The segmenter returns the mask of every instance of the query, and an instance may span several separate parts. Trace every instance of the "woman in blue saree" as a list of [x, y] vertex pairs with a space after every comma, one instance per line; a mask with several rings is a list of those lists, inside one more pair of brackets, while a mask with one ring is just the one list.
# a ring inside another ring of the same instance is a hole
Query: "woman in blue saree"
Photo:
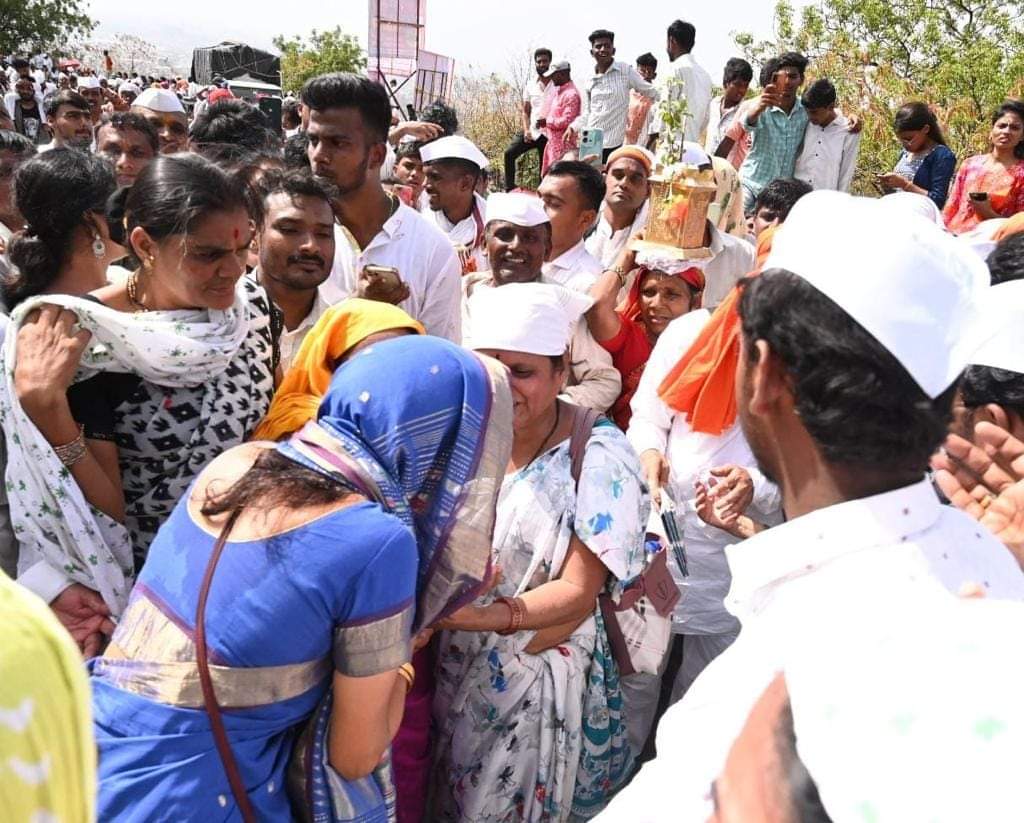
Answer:
[[[414, 634], [473, 599], [488, 574], [497, 481], [511, 449], [511, 400], [503, 367], [434, 337], [407, 337], [372, 345], [337, 370], [316, 420], [282, 444], [252, 443], [229, 450], [210, 464], [161, 529], [108, 651], [91, 663], [95, 722], [100, 755], [99, 820], [260, 820], [387, 821], [394, 811], [384, 755], [401, 719]], [[212, 567], [203, 616], [209, 673], [230, 748], [229, 758], [218, 752], [197, 664], [197, 610]], [[225, 760], [233, 758], [244, 792], [233, 792]], [[217, 539], [230, 520], [230, 531], [219, 559], [211, 563]]]

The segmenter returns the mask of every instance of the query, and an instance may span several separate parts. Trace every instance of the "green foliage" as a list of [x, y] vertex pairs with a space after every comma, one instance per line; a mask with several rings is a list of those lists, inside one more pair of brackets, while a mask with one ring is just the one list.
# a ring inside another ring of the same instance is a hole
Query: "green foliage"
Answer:
[[660, 117], [663, 128], [658, 140], [657, 155], [660, 162], [667, 167], [681, 161], [683, 153], [684, 133], [686, 121], [690, 115], [685, 96], [685, 84], [677, 77], [671, 77], [667, 84], [667, 99], [660, 104]]
[[1020, 95], [1024, 67], [1024, 0], [817, 0], [796, 13], [789, 0], [777, 0], [774, 41], [757, 41], [747, 33], [734, 35], [736, 43], [755, 66], [786, 49], [799, 51], [811, 58], [807, 81], [826, 76], [835, 83], [843, 112], [859, 115], [864, 122], [854, 191], [874, 194], [873, 173], [890, 170], [901, 152], [892, 132], [892, 117], [902, 103], [919, 99], [931, 105], [944, 129], [950, 147], [959, 159], [987, 150], [990, 113], [1006, 98]]
[[366, 57], [356, 37], [343, 32], [339, 26], [332, 30], [321, 32], [313, 28], [307, 40], [294, 35], [290, 40], [278, 35], [272, 43], [281, 53], [282, 87], [284, 91], [298, 92], [309, 78], [332, 72], [360, 72], [366, 67]]
[[60, 54], [63, 46], [73, 39], [87, 36], [97, 24], [84, 11], [85, 4], [80, 0], [5, 0], [0, 15], [0, 54], [36, 53], [40, 51]]

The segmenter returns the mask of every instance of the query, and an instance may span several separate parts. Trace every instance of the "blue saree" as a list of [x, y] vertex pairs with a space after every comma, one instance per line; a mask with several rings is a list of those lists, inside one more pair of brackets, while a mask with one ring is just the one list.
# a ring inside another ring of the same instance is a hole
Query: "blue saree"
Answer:
[[[232, 749], [258, 819], [382, 822], [393, 817], [393, 790], [384, 768], [362, 781], [345, 782], [328, 767], [325, 746], [332, 668], [352, 677], [389, 671], [408, 660], [413, 626], [426, 625], [473, 598], [488, 570], [495, 498], [511, 440], [511, 401], [502, 368], [435, 337], [392, 339], [361, 352], [336, 373], [315, 424], [276, 448], [290, 459], [340, 480], [350, 479], [354, 470], [369, 499], [265, 540], [228, 541], [211, 587], [205, 618], [210, 667]], [[99, 820], [239, 820], [240, 816], [214, 744], [199, 688], [193, 636], [196, 599], [215, 538], [196, 523], [184, 496], [158, 535], [106, 655], [91, 661], [95, 722], [100, 755]], [[289, 798], [286, 786], [298, 775], [304, 791]], [[303, 757], [292, 757], [301, 733]]]

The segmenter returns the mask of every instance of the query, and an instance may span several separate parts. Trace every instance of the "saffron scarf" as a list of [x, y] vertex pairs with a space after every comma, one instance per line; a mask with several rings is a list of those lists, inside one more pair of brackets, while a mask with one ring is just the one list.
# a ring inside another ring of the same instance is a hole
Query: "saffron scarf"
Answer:
[[[692, 430], [719, 436], [734, 424], [737, 414], [735, 379], [739, 356], [739, 338], [741, 327], [738, 307], [741, 291], [736, 286], [719, 305], [697, 338], [660, 384], [658, 394], [671, 409], [686, 415]], [[750, 276], [758, 275], [769, 254], [776, 227], [771, 227], [759, 236], [756, 269]]]
[[385, 303], [357, 298], [350, 298], [328, 309], [311, 329], [303, 341], [292, 365], [286, 373], [266, 415], [253, 434], [253, 439], [275, 441], [302, 428], [304, 424], [314, 419], [321, 401], [328, 389], [337, 364], [344, 354], [371, 335], [390, 330], [408, 329], [424, 335], [423, 326], [399, 307]]

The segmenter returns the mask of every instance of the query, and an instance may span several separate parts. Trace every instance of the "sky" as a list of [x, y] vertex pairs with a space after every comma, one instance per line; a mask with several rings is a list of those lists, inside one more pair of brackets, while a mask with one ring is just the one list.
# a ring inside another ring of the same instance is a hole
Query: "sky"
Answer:
[[[648, 50], [660, 60], [664, 58], [665, 30], [672, 20], [681, 16], [698, 27], [694, 55], [718, 83], [726, 59], [737, 54], [731, 34], [742, 29], [763, 38], [772, 36], [773, 0], [733, 0], [722, 15], [716, 3], [695, 4], [688, 10], [680, 3], [663, 0], [589, 0], [562, 4], [550, 0], [427, 0], [426, 48], [456, 59], [456, 73], [468, 71], [505, 73], [512, 58], [543, 45], [573, 62], [575, 77], [582, 78], [592, 67], [586, 35], [598, 27], [616, 31], [617, 58], [630, 62]], [[212, 45], [223, 40], [236, 40], [267, 49], [276, 35], [307, 34], [312, 28], [329, 29], [336, 25], [357, 36], [366, 47], [369, 0], [339, 0], [331, 4], [316, 0], [290, 0], [284, 3], [254, 3], [250, 0], [176, 0], [172, 3], [131, 3], [126, 0], [89, 0], [90, 15], [100, 21], [96, 40], [118, 33], [136, 34], [165, 50], [189, 58], [192, 46]], [[281, 13], [268, 14], [276, 6]]]

